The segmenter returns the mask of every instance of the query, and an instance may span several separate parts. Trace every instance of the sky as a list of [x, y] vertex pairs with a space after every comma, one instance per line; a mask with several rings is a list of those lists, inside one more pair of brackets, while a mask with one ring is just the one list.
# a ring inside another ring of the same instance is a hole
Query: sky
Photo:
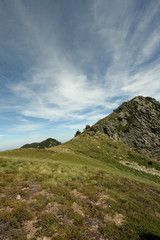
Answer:
[[72, 138], [78, 129], [82, 131], [86, 125], [91, 125], [110, 113], [123, 102], [129, 100], [138, 95], [149, 96], [160, 101], [160, 0], [44, 0], [0, 0], [0, 150], [19, 148], [22, 144], [36, 142], [51, 137], [63, 142]]

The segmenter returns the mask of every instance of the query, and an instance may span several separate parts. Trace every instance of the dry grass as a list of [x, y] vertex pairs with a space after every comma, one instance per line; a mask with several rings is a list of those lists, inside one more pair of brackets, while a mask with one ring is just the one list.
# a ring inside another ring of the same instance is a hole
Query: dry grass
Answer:
[[[94, 239], [125, 240], [130, 239], [139, 240], [160, 239], [159, 221], [160, 213], [160, 198], [159, 177], [128, 168], [127, 166], [123, 166], [120, 162], [121, 160], [140, 163], [144, 166], [148, 166], [148, 160], [131, 151], [124, 145], [111, 140], [102, 135], [91, 136], [82, 134], [73, 140], [61, 146], [56, 147], [48, 151], [44, 150], [30, 150], [24, 149], [2, 152], [0, 154], [0, 239], [7, 239], [11, 240], [18, 239], [24, 240], [29, 239], [35, 240], [42, 239], [69, 240], [81, 239], [90, 240]], [[152, 166], [158, 170], [158, 163], [153, 162]]]

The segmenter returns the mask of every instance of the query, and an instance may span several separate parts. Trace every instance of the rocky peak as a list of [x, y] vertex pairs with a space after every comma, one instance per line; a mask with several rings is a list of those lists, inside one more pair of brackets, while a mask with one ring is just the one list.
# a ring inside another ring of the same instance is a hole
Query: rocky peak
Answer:
[[155, 159], [160, 160], [160, 103], [154, 99], [149, 97], [138, 96], [127, 102], [124, 103], [120, 106], [111, 114], [98, 122], [94, 126], [93, 124], [92, 130], [96, 131], [100, 131], [106, 134], [116, 140], [123, 142], [139, 152]]

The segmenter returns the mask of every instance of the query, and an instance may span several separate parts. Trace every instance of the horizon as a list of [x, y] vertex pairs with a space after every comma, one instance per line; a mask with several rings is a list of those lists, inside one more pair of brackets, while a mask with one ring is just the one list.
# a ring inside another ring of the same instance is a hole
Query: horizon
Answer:
[[1, 32], [0, 45], [0, 131], [0, 151], [18, 148], [27, 143], [41, 141], [51, 137], [63, 142], [70, 140], [78, 129], [82, 131], [86, 125], [91, 125], [109, 114], [122, 103], [140, 95], [154, 98], [160, 102], [160, 30], [159, 26], [160, 18], [160, 0], [126, 0], [122, 1], [100, 0], [91, 1], [87, 0], [73, 1], [75, 0], [45, 0], [33, 1], [18, 0], [12, 1], [6, 0], [0, 2], [0, 28]]

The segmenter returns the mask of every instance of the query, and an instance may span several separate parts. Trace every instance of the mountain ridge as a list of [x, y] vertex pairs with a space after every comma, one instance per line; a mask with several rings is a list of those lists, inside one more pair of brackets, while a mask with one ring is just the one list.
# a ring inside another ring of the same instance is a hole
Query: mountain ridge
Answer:
[[114, 139], [114, 140], [122, 142], [126, 144], [130, 147], [142, 154], [146, 156], [154, 159], [160, 161], [160, 103], [153, 98], [140, 96], [137, 96], [129, 101], [122, 104], [108, 116], [100, 120], [92, 126], [91, 126], [89, 130], [91, 134], [98, 131], [103, 133]]
[[[73, 239], [82, 240], [127, 240], [131, 239], [138, 240], [160, 240], [159, 218], [160, 208], [160, 192], [159, 188], [160, 178], [160, 166], [159, 162], [143, 156], [131, 149], [128, 145], [114, 139], [93, 126], [89, 128], [66, 143], [46, 149], [27, 149], [23, 148], [8, 151], [0, 152], [0, 201], [1, 205], [0, 218], [0, 239], [8, 239], [12, 240], [19, 239], [28, 239], [69, 240]], [[113, 121], [118, 114], [116, 109], [111, 117]], [[107, 125], [100, 124], [99, 128]], [[124, 104], [126, 109], [129, 107]]]

